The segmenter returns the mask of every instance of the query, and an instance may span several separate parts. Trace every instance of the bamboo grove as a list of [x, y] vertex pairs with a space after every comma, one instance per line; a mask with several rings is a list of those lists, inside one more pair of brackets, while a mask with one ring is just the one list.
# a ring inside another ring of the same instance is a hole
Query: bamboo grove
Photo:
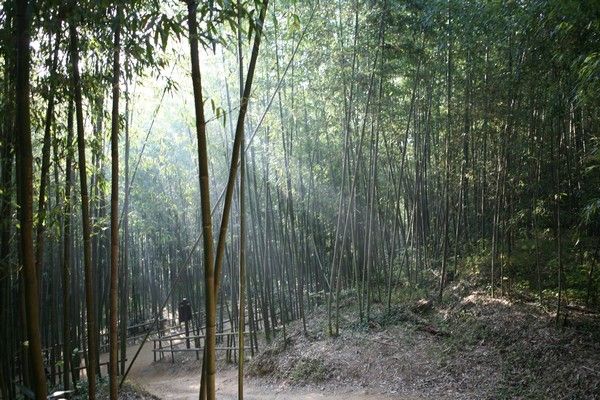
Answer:
[[[327, 310], [329, 335], [339, 335], [341, 299], [355, 302], [362, 323], [368, 323], [376, 303], [389, 308], [411, 296], [429, 296], [442, 303], [459, 280], [482, 287], [494, 297], [525, 293], [554, 310], [559, 324], [569, 302], [599, 306], [600, 206], [599, 96], [600, 90], [600, 6], [596, 1], [349, 0], [329, 2], [281, 0], [197, 1], [110, 0], [77, 2], [6, 0], [0, 11], [1, 132], [0, 143], [0, 389], [3, 400], [34, 394], [40, 400], [54, 388], [79, 388], [95, 399], [96, 378], [104, 375], [100, 354], [110, 352], [110, 395], [116, 399], [119, 380], [136, 354], [127, 354], [127, 339], [145, 322], [154, 329], [165, 319], [176, 319], [179, 300], [189, 298], [194, 313], [193, 330], [207, 334], [200, 396], [215, 399], [216, 332], [239, 331], [238, 354], [227, 354], [228, 361], [239, 360], [241, 399], [243, 391], [244, 330], [251, 332], [245, 354], [259, 351], [258, 331], [267, 342], [286, 333], [287, 324], [297, 319], [304, 326], [313, 309]], [[86, 379], [74, 367], [85, 357]]]

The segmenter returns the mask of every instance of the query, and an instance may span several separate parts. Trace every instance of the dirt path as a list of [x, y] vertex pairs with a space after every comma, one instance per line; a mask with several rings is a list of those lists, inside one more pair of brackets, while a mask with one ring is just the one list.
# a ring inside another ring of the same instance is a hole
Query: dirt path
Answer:
[[[145, 344], [139, 356], [131, 370], [128, 378], [152, 394], [162, 399], [171, 400], [198, 399], [200, 370], [199, 363], [195, 362], [178, 363], [172, 364], [167, 359], [154, 363], [150, 344]], [[284, 384], [277, 386], [270, 385], [247, 377], [245, 381], [245, 399], [250, 400], [315, 400], [319, 399], [338, 400], [373, 400], [378, 399], [417, 400], [416, 397], [401, 397], [374, 392], [363, 388], [333, 388], [326, 386], [319, 388], [312, 388], [292, 387]], [[217, 377], [217, 399], [232, 400], [237, 399], [237, 372], [234, 367], [226, 368], [218, 370]], [[138, 346], [132, 346], [127, 349], [128, 358], [131, 359]], [[103, 354], [102, 359], [107, 356]]]

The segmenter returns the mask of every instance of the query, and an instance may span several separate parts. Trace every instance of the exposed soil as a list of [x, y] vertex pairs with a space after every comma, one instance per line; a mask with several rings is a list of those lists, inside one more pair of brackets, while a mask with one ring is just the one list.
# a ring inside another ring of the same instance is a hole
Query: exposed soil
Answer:
[[[150, 344], [146, 344], [132, 368], [128, 379], [152, 395], [160, 399], [198, 399], [201, 363], [192, 356], [176, 355], [175, 363], [171, 363], [170, 359], [166, 358], [154, 363]], [[249, 400], [255, 400], [272, 399], [277, 400], [316, 399], [351, 400], [400, 399], [396, 396], [391, 396], [372, 389], [347, 387], [340, 386], [335, 388], [329, 385], [321, 387], [303, 387], [284, 383], [275, 383], [249, 377], [244, 380], [245, 390], [245, 398]], [[217, 398], [226, 400], [237, 399], [237, 370], [235, 365], [227, 365], [221, 361], [217, 377]], [[132, 345], [128, 350], [128, 354], [133, 355], [138, 347]], [[417, 398], [404, 397], [401, 399], [412, 400]]]
[[[570, 314], [566, 326], [557, 329], [551, 314], [532, 304], [494, 299], [475, 292], [442, 308], [423, 307], [423, 303], [393, 308], [388, 312], [380, 305], [375, 305], [370, 322], [361, 323], [351, 297], [341, 307], [340, 336], [329, 337], [325, 310], [321, 307], [307, 318], [307, 334], [302, 333], [302, 324], [294, 323], [287, 327], [287, 341], [280, 336], [247, 363], [247, 375], [244, 382], [246, 399], [336, 399], [343, 400], [378, 399], [600, 399], [600, 317], [592, 314]], [[174, 365], [169, 358], [155, 363], [152, 358], [151, 345], [146, 344], [130, 374], [130, 379], [149, 393], [161, 399], [198, 399], [201, 366], [194, 356], [176, 355]], [[217, 376], [217, 399], [237, 399], [237, 371], [235, 366], [220, 360]], [[131, 359], [136, 347], [127, 349]]]

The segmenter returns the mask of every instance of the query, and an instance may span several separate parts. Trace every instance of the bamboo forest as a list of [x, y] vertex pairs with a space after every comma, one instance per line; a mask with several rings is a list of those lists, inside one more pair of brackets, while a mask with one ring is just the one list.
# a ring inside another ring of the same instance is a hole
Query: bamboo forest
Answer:
[[0, 5], [0, 399], [141, 399], [419, 400], [432, 399], [600, 399], [600, 0], [1, 0]]

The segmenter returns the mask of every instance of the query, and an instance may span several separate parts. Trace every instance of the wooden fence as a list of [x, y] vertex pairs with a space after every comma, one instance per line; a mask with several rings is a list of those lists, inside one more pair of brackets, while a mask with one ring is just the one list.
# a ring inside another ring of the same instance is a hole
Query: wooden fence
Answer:
[[[153, 345], [154, 361], [162, 360], [166, 354], [170, 354], [172, 364], [175, 360], [173, 355], [176, 353], [196, 352], [196, 359], [199, 359], [200, 355], [204, 347], [205, 335], [192, 335], [186, 336], [183, 332], [176, 334], [159, 338], [153, 339]], [[217, 341], [221, 342], [225, 339], [234, 345], [217, 346], [216, 351], [229, 351], [236, 350], [237, 338], [238, 332], [216, 333]], [[250, 339], [250, 332], [244, 332], [245, 346], [247, 344], [246, 340]], [[194, 347], [190, 347], [193, 340]]]

